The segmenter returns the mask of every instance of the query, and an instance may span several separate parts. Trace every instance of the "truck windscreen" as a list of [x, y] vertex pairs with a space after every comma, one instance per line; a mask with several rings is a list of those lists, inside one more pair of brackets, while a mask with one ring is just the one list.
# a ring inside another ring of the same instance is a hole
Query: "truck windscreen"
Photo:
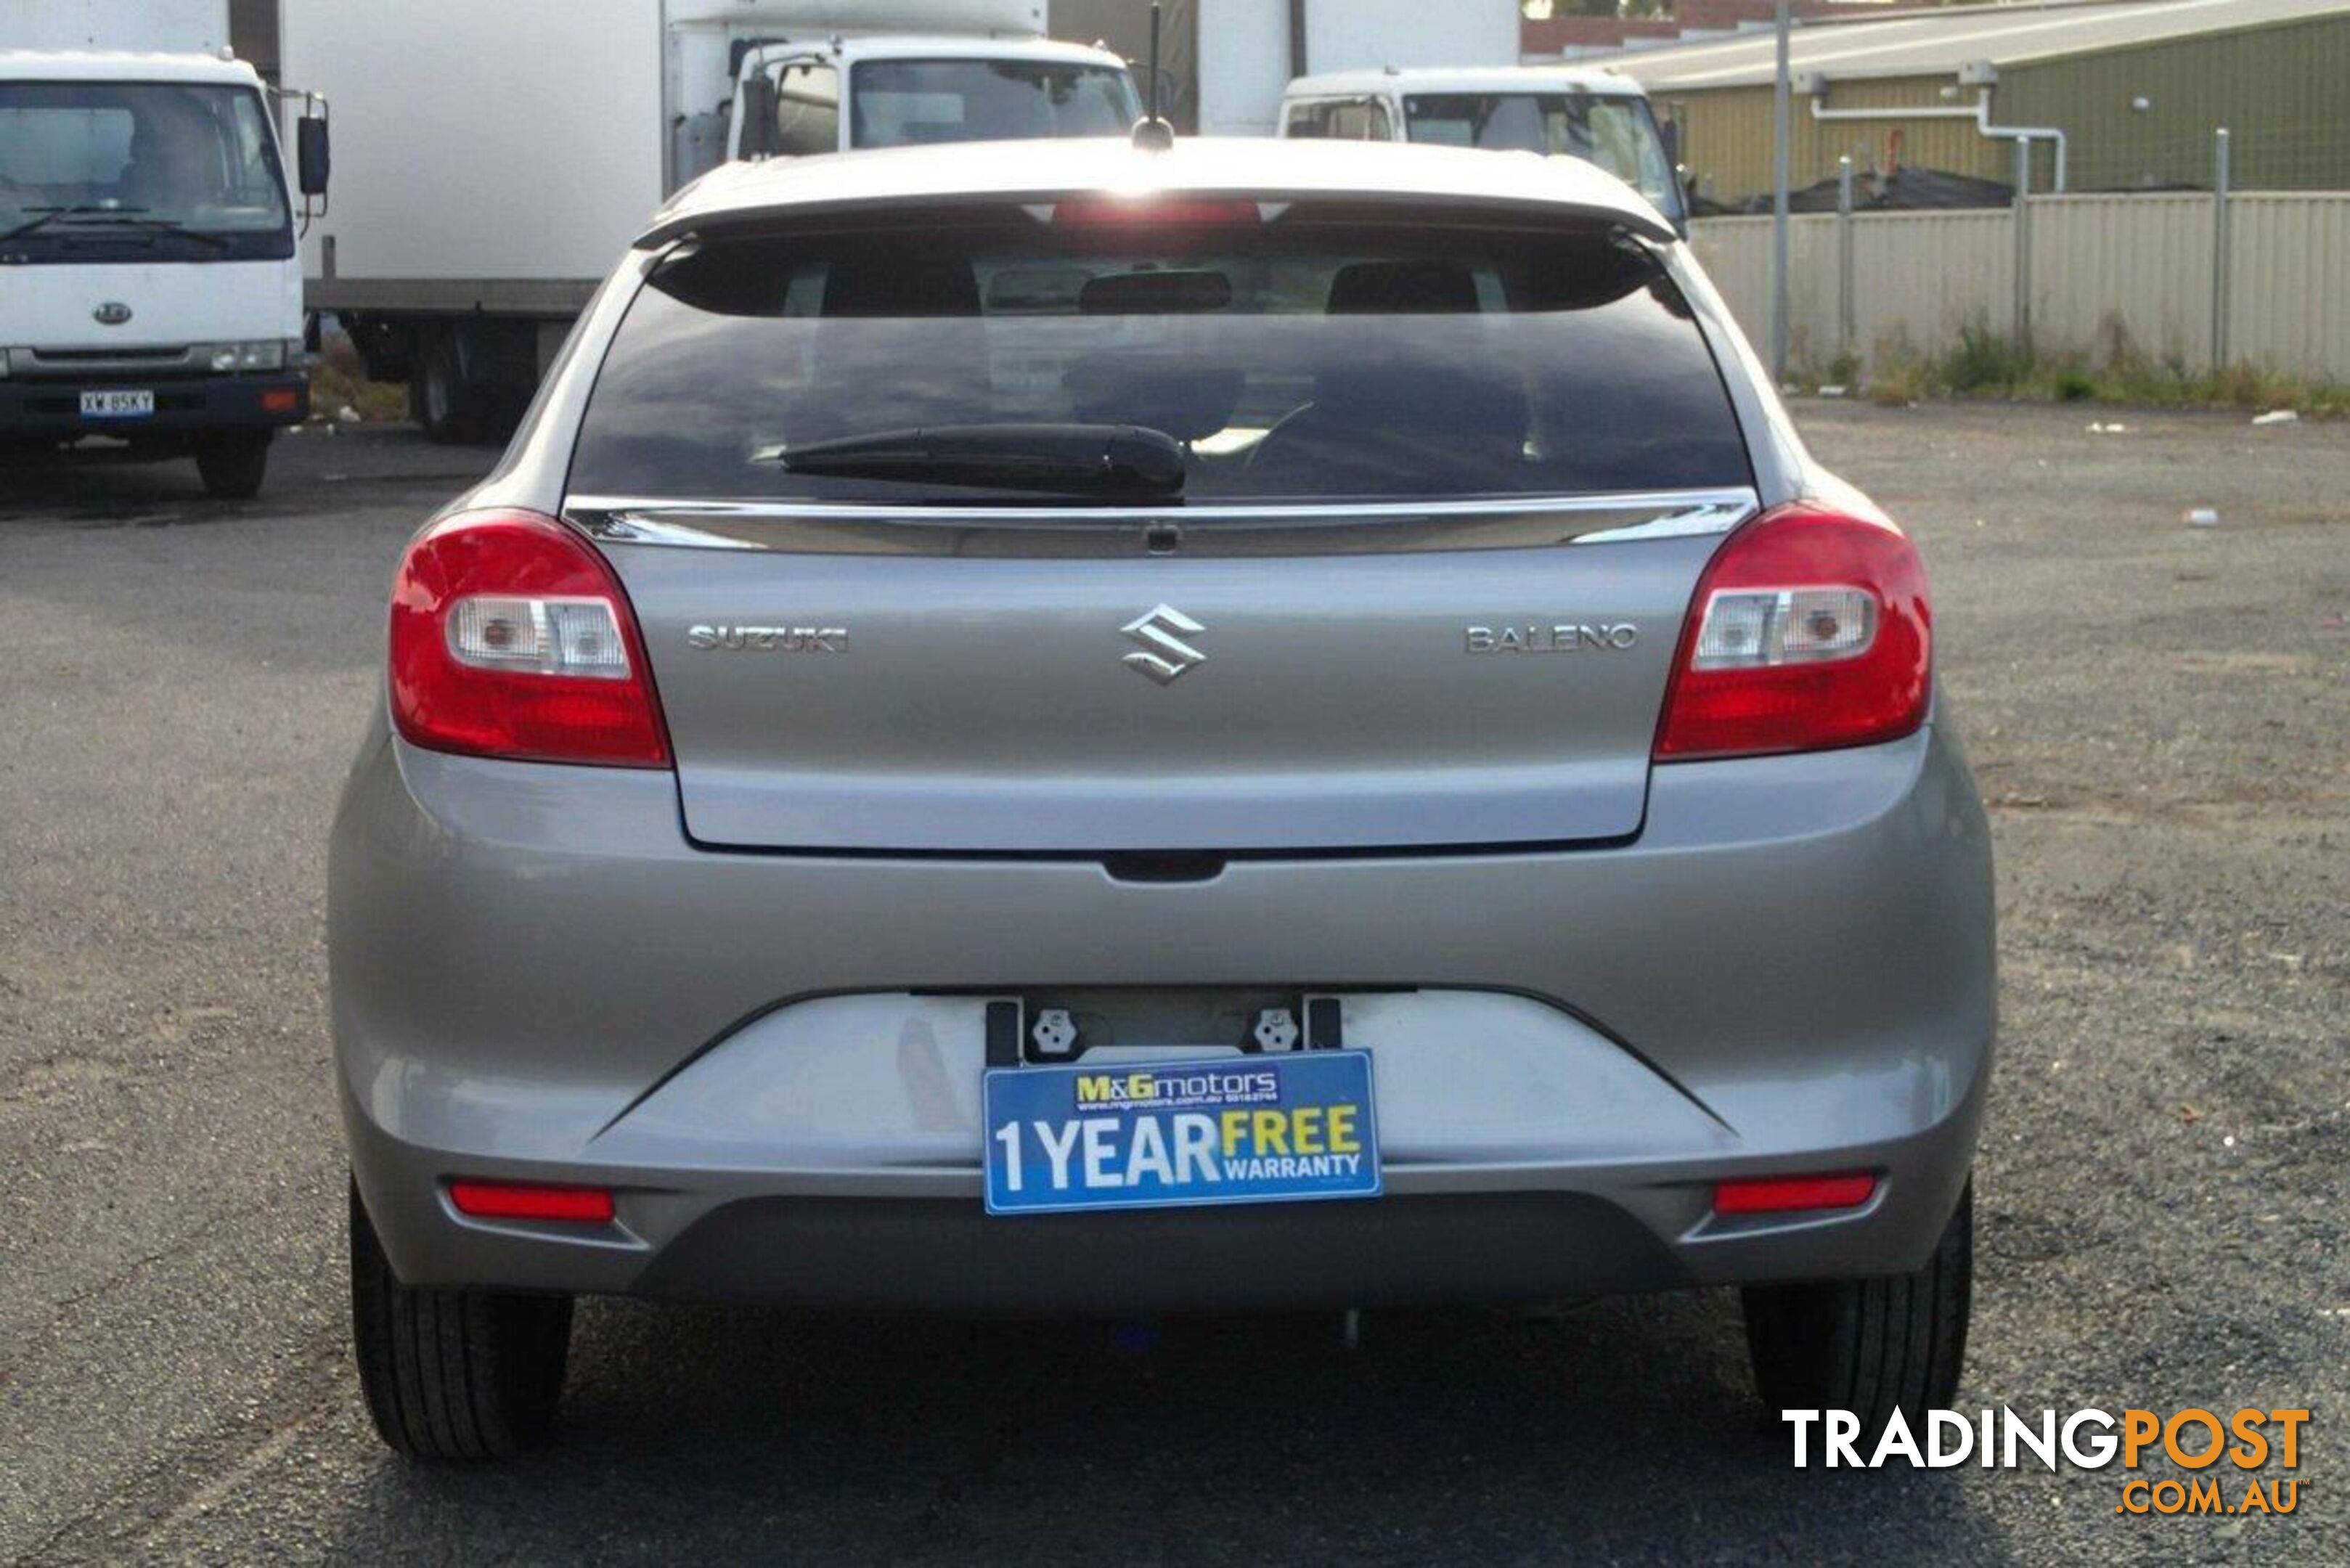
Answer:
[[0, 81], [0, 234], [14, 232], [9, 252], [26, 260], [53, 250], [85, 257], [91, 248], [122, 246], [161, 254], [204, 236], [190, 254], [261, 256], [290, 254], [291, 238], [286, 186], [260, 97], [249, 88], [180, 82]]
[[1566, 93], [1451, 93], [1410, 95], [1405, 101], [1407, 137], [1411, 141], [1576, 157], [1596, 165], [1638, 190], [1668, 218], [1679, 223], [1684, 216], [1679, 191], [1648, 102], [1640, 97]]
[[858, 64], [852, 73], [852, 147], [865, 149], [943, 142], [1124, 135], [1141, 112], [1131, 79], [1125, 70], [1028, 60], [969, 58], [910, 59], [873, 59]]

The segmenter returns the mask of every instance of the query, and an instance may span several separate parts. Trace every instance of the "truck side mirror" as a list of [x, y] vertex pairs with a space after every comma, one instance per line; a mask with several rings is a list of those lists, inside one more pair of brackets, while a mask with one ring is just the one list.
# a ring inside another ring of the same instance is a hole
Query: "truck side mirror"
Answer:
[[323, 116], [305, 115], [296, 120], [296, 148], [297, 179], [300, 193], [307, 198], [325, 195], [328, 189], [330, 171], [329, 138], [328, 121]]
[[746, 159], [763, 157], [771, 152], [777, 113], [777, 94], [775, 81], [764, 75], [755, 75], [741, 82], [739, 123], [740, 130], [736, 157]]

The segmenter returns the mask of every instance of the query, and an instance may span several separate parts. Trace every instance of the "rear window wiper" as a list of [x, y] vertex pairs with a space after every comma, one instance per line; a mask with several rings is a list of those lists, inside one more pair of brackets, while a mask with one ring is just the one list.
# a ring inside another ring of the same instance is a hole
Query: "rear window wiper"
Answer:
[[1186, 473], [1184, 448], [1174, 438], [1158, 430], [1130, 425], [1035, 422], [951, 425], [892, 430], [759, 451], [753, 459], [811, 476], [874, 479], [1101, 497], [1158, 498], [1180, 494]]

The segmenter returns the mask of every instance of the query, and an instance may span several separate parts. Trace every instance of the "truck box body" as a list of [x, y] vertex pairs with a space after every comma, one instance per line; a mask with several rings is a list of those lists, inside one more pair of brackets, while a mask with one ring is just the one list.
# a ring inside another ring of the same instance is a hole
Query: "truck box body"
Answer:
[[[331, 105], [337, 162], [334, 201], [303, 242], [309, 308], [338, 313], [375, 379], [408, 381], [412, 412], [437, 440], [494, 440], [504, 434], [591, 291], [670, 192], [728, 156], [732, 141], [748, 157], [883, 145], [896, 130], [925, 140], [1123, 131], [1136, 111], [1132, 85], [1117, 57], [1045, 40], [1046, 0], [281, 0], [284, 78]], [[1055, 109], [1041, 128], [1007, 130], [1003, 92], [1063, 100], [998, 61], [1055, 81], [1063, 70], [1115, 76], [1115, 91], [1097, 87], [1083, 127]], [[936, 78], [959, 67], [982, 83], [961, 99]]]
[[1294, 76], [1350, 69], [1446, 66], [1514, 66], [1520, 59], [1520, 7], [1513, 0], [1304, 0], [1301, 39], [1294, 39], [1292, 0], [1185, 0], [1182, 7], [1194, 15], [1196, 79], [1181, 84], [1201, 133], [1214, 135], [1274, 135], [1282, 91]]
[[11, 0], [0, 8], [0, 49], [36, 51], [85, 51], [215, 53], [231, 43], [228, 0]]
[[1043, 32], [1043, 0], [285, 0], [283, 20], [286, 79], [328, 99], [336, 129], [337, 202], [305, 241], [313, 306], [328, 309], [440, 305], [458, 309], [575, 311], [667, 193], [672, 176], [671, 117], [715, 109], [732, 70], [731, 46], [747, 38], [916, 30], [1033, 36]]
[[663, 196], [662, 26], [660, 0], [410, 0], [392, 7], [364, 0], [287, 0], [282, 19], [286, 79], [328, 99], [335, 131], [335, 200], [303, 242], [311, 306], [330, 311], [399, 305], [454, 309], [575, 311]]

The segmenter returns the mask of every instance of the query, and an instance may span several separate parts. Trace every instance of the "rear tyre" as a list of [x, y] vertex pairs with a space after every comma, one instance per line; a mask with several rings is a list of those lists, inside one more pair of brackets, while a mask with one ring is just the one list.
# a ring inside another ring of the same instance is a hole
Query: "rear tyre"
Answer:
[[1962, 1366], [1971, 1308], [1971, 1183], [1968, 1183], [1929, 1262], [1917, 1274], [1747, 1289], [1742, 1293], [1744, 1321], [1758, 1391], [1767, 1409], [1846, 1409], [1859, 1415], [1864, 1435], [1878, 1433], [1898, 1408], [1913, 1432], [1922, 1431], [1927, 1410], [1950, 1406]]
[[210, 437], [201, 441], [195, 450], [195, 462], [205, 492], [213, 497], [225, 499], [248, 499], [257, 494], [265, 476], [273, 431]]
[[463, 376], [453, 332], [433, 332], [421, 358], [411, 372], [411, 413], [432, 441], [443, 444], [479, 444], [497, 439], [498, 406], [494, 391], [467, 384]]
[[419, 1289], [403, 1284], [391, 1271], [354, 1183], [348, 1203], [354, 1353], [369, 1414], [383, 1441], [400, 1453], [432, 1460], [477, 1460], [511, 1455], [542, 1438], [552, 1424], [564, 1382], [572, 1312], [570, 1297], [459, 1289]]

